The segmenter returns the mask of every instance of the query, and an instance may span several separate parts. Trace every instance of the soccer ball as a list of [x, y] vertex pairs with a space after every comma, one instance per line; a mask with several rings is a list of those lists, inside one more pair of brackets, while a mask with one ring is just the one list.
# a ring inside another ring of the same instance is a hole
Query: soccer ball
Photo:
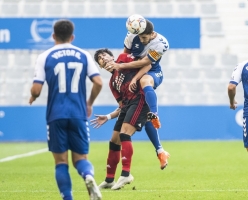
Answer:
[[126, 27], [129, 32], [133, 34], [140, 34], [145, 31], [146, 26], [146, 22], [145, 18], [140, 15], [136, 14], [133, 15], [132, 15], [127, 19], [126, 23]]

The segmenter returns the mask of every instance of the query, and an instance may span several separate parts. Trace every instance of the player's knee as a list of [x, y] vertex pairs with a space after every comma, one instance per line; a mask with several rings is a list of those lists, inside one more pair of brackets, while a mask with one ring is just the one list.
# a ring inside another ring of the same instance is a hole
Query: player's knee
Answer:
[[151, 76], [147, 75], [146, 75], [144, 76], [140, 79], [141, 88], [142, 87], [143, 88], [147, 86], [152, 86], [153, 88], [153, 80]]

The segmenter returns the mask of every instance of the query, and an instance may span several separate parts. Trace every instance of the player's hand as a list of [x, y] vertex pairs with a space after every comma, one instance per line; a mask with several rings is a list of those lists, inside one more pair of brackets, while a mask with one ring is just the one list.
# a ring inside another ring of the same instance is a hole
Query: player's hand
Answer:
[[129, 85], [129, 91], [133, 93], [134, 93], [134, 90], [135, 92], [137, 88], [137, 84], [136, 81], [137, 83], [136, 79], [132, 79], [132, 80]]
[[113, 72], [111, 71], [115, 69], [116, 70], [120, 70], [120, 64], [114, 63], [116, 62], [110, 61], [112, 62], [108, 62], [105, 67], [105, 69], [111, 72]]
[[102, 125], [108, 121], [107, 116], [105, 115], [95, 115], [97, 114], [93, 115], [97, 118], [91, 120], [90, 123], [90, 125], [94, 126], [92, 127], [94, 128], [98, 128], [102, 126]]
[[31, 96], [29, 100], [29, 104], [32, 105], [32, 104], [36, 99], [36, 97]]
[[237, 107], [237, 102], [235, 101], [232, 103], [230, 103], [230, 109], [231, 109], [235, 110]]

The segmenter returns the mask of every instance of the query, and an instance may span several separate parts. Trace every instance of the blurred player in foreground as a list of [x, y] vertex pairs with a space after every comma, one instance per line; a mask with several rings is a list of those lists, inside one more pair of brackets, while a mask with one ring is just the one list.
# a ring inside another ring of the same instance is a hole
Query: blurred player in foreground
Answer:
[[[47, 114], [46, 112], [48, 146], [53, 155], [55, 162], [55, 175], [58, 187], [62, 197], [65, 200], [72, 200], [72, 185], [68, 167], [68, 150], [71, 150], [72, 161], [80, 176], [84, 179], [91, 199], [98, 200], [102, 198], [100, 191], [94, 179], [94, 169], [91, 163], [87, 160], [87, 156], [89, 149], [89, 137], [87, 117], [90, 117], [92, 110], [92, 106], [102, 87], [102, 82], [98, 69], [89, 53], [77, 47], [70, 44], [74, 38], [73, 32], [74, 26], [70, 20], [60, 20], [55, 23], [53, 37], [55, 41], [55, 46], [40, 54], [37, 59], [35, 69], [35, 75], [33, 81], [29, 103], [32, 104], [40, 94], [44, 82], [46, 81], [49, 89], [47, 105]], [[86, 103], [86, 79], [87, 75], [93, 83], [93, 85], [90, 96]]]
[[[150, 111], [145, 101], [144, 93], [138, 82], [135, 92], [129, 92], [129, 84], [133, 77], [137, 74], [141, 77], [145, 73], [150, 69], [150, 64], [140, 70], [139, 69], [113, 70], [111, 71], [112, 75], [110, 79], [109, 85], [112, 92], [114, 96], [119, 104], [119, 108], [113, 112], [107, 115], [96, 115], [97, 118], [92, 120], [92, 125], [95, 125], [94, 128], [98, 128], [102, 125], [108, 120], [114, 118], [118, 116], [118, 119], [115, 125], [113, 134], [111, 140], [109, 144], [109, 152], [107, 160], [107, 175], [105, 181], [99, 185], [100, 189], [104, 188], [119, 189], [124, 186], [124, 185], [133, 181], [133, 177], [130, 173], [131, 160], [133, 152], [133, 149], [131, 141], [131, 137], [136, 131], [140, 131], [147, 120], [147, 113]], [[107, 62], [114, 59], [112, 52], [107, 49], [101, 49], [96, 52], [94, 57], [96, 62], [100, 65], [101, 68], [105, 68]], [[116, 62], [121, 63], [129, 62], [133, 61], [133, 57], [130, 56], [130, 54], [122, 53], [118, 58]], [[120, 156], [122, 156], [122, 172], [121, 176], [115, 184], [114, 180], [116, 169], [120, 159]], [[164, 165], [165, 168], [168, 163], [169, 154], [164, 151], [166, 159]]]
[[235, 67], [235, 68], [232, 74], [231, 79], [228, 86], [228, 93], [230, 104], [230, 109], [231, 109], [235, 110], [237, 107], [236, 105], [237, 103], [235, 99], [236, 91], [236, 86], [242, 81], [243, 88], [244, 92], [245, 102], [244, 100], [243, 123], [243, 138], [244, 146], [248, 152], [248, 137], [247, 133], [248, 127], [247, 125], [248, 121], [248, 60], [245, 61], [240, 63]]

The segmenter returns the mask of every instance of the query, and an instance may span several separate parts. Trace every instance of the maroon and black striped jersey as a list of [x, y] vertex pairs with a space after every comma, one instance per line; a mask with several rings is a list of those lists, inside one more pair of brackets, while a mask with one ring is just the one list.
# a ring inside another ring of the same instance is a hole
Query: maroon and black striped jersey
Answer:
[[[144, 95], [143, 91], [138, 80], [137, 84], [137, 88], [136, 91], [132, 92], [129, 91], [129, 85], [134, 76], [136, 75], [139, 70], [140, 69], [126, 69], [122, 70], [118, 70], [120, 71], [114, 70], [112, 74], [109, 84], [111, 90], [117, 102], [122, 101], [123, 106], [128, 104], [130, 100], [134, 99], [140, 95]], [[133, 58], [130, 54], [122, 53], [122, 55], [121, 53], [116, 61], [116, 63], [126, 63], [134, 61], [134, 56]]]

